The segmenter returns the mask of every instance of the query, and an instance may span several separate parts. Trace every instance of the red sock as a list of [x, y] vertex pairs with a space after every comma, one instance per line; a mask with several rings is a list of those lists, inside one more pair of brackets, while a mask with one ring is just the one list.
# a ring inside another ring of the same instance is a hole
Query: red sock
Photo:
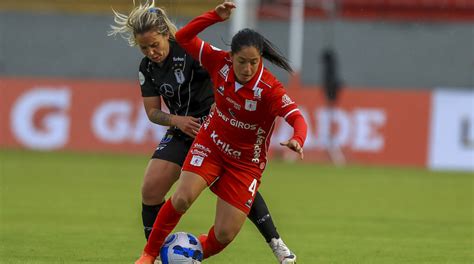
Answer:
[[184, 213], [178, 212], [173, 206], [170, 198], [162, 207], [159, 212], [153, 226], [153, 229], [148, 239], [148, 241], [144, 249], [146, 253], [155, 257], [159, 255], [159, 252], [162, 246], [165, 239], [177, 225], [181, 217]]
[[223, 244], [217, 240], [214, 230], [214, 225], [210, 230], [207, 237], [202, 245], [203, 249], [203, 258], [205, 259], [217, 254], [223, 250], [228, 244]]

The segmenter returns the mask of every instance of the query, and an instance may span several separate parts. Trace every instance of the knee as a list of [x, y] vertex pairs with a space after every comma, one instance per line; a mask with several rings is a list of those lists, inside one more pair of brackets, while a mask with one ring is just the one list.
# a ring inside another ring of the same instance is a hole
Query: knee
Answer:
[[238, 229], [228, 228], [220, 228], [214, 230], [216, 238], [220, 243], [224, 244], [228, 244], [232, 242], [238, 233], [239, 231]]
[[175, 192], [172, 197], [172, 203], [176, 210], [180, 212], [184, 212], [188, 210], [192, 203], [192, 199], [191, 196], [186, 193], [182, 192]]
[[141, 191], [142, 196], [142, 200], [146, 202], [161, 202], [164, 198], [162, 194], [158, 191], [156, 187], [157, 187], [156, 184], [152, 184], [149, 182], [145, 181], [142, 186]]

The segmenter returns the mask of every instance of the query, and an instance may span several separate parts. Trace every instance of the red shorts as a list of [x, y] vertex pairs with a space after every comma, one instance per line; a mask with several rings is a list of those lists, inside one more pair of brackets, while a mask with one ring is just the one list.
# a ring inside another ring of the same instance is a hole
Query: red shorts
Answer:
[[214, 143], [206, 139], [204, 135], [195, 140], [185, 159], [182, 170], [198, 174], [206, 181], [211, 190], [220, 198], [247, 214], [249, 213], [253, 203], [255, 195], [260, 184], [260, 179], [262, 171], [258, 171], [253, 167], [242, 162], [232, 160], [232, 157], [227, 157], [225, 153], [214, 147]]

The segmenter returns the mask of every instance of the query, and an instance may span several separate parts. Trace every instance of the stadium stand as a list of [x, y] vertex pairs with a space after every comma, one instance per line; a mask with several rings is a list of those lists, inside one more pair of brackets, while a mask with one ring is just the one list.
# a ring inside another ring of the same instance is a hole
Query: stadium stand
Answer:
[[[455, 21], [474, 21], [474, 1], [466, 0], [339, 0], [339, 15], [345, 18], [354, 19], [372, 19], [424, 21], [428, 20]], [[260, 11], [260, 16], [271, 18], [287, 18], [289, 14], [289, 8], [281, 8], [282, 5], [289, 7], [291, 0], [262, 0]], [[305, 0], [305, 16], [308, 18], [325, 18], [325, 13], [322, 7], [324, 3], [331, 0]]]
[[[133, 0], [83, 0], [79, 1], [65, 0], [44, 0], [40, 1], [34, 0], [24, 0], [20, 1], [14, 0], [2, 0], [0, 3], [0, 10], [7, 11], [22, 11], [45, 12], [50, 12], [59, 13], [63, 12], [78, 13], [109, 13], [112, 7], [116, 10], [123, 12], [130, 10], [133, 5]], [[176, 0], [167, 0], [156, 2], [161, 6], [173, 13], [173, 15], [192, 17], [197, 15], [207, 10], [214, 8], [216, 1], [210, 0]]]

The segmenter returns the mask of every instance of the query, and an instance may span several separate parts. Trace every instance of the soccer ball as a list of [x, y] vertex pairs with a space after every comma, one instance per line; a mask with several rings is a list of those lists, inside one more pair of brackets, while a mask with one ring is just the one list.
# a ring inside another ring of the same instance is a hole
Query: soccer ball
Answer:
[[203, 251], [202, 246], [199, 240], [193, 235], [189, 233], [183, 232], [178, 232], [169, 235], [166, 239], [161, 249], [160, 254], [161, 260], [163, 264], [198, 264], [202, 262], [203, 256]]

